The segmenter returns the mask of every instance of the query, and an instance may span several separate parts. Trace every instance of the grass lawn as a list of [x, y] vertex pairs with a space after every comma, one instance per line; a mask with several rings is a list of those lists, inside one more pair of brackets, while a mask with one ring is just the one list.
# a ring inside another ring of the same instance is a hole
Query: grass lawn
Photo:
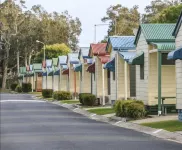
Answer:
[[113, 108], [98, 108], [94, 109], [86, 110], [90, 112], [90, 113], [94, 113], [99, 115], [103, 115], [115, 113], [115, 112]]
[[80, 104], [79, 100], [62, 100], [61, 103], [72, 104]]
[[42, 92], [29, 92], [29, 94], [42, 95]]
[[0, 87], [0, 93], [10, 93], [10, 90], [8, 89], [1, 89]]
[[173, 132], [176, 131], [182, 131], [182, 122], [180, 122], [177, 120], [170, 120], [168, 121], [155, 122], [151, 123], [144, 123], [140, 125], [142, 125], [154, 128], [161, 129], [162, 129]]

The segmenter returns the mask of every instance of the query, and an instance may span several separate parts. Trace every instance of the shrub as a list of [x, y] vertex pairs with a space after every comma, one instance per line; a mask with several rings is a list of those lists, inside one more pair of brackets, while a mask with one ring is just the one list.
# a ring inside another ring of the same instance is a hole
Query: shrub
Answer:
[[116, 116], [123, 117], [127, 117], [135, 119], [141, 118], [145, 117], [146, 113], [145, 111], [145, 107], [142, 101], [128, 100], [129, 101], [120, 100], [118, 102], [117, 100], [114, 106], [115, 112], [116, 112]]
[[54, 92], [53, 97], [54, 99], [59, 100], [70, 100], [72, 97], [70, 92], [64, 91], [56, 91], [58, 92]]
[[15, 91], [16, 88], [18, 84], [16, 83], [12, 83], [11, 86], [11, 90], [14, 91]]
[[21, 93], [22, 91], [22, 87], [19, 85], [18, 84], [15, 90], [16, 92]]
[[84, 105], [89, 106], [93, 106], [96, 102], [96, 96], [92, 94], [85, 94], [82, 96], [83, 104]]
[[45, 98], [51, 98], [53, 94], [53, 90], [51, 89], [43, 89], [42, 92], [42, 96]]
[[83, 102], [83, 98], [86, 94], [87, 95], [91, 93], [80, 93], [79, 96], [79, 100], [81, 104], [85, 104]]
[[26, 93], [33, 91], [32, 90], [32, 84], [30, 83], [22, 83], [22, 91]]

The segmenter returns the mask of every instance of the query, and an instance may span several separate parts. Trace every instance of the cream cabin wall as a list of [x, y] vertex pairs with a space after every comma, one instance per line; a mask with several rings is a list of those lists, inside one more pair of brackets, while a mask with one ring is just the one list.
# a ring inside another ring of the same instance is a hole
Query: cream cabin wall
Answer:
[[[177, 102], [176, 107], [178, 109], [182, 109], [182, 60], [176, 60], [176, 78], [177, 86], [176, 91], [177, 95], [176, 93], [176, 99], [177, 101], [176, 104]], [[182, 47], [182, 24], [179, 30], [178, 34], [176, 38], [176, 48]]]
[[85, 70], [89, 67], [88, 66], [87, 64], [83, 64], [82, 67], [82, 73], [81, 71], [82, 75], [82, 80], [81, 84], [82, 82], [81, 88], [82, 86], [82, 91], [80, 92], [85, 93], [91, 93], [91, 73], [90, 73]]
[[46, 89], [46, 76], [43, 76], [42, 79], [42, 89]]
[[100, 60], [99, 59], [98, 57], [96, 61], [96, 67], [95, 65], [96, 69], [95, 67], [96, 71], [95, 74], [96, 72], [96, 94], [98, 98], [102, 96], [103, 95], [102, 92], [102, 88], [103, 84], [102, 79], [102, 64]]
[[69, 90], [68, 87], [68, 75], [62, 75], [61, 73], [60, 80], [60, 91], [68, 91]]
[[148, 66], [149, 65], [148, 58], [148, 45], [144, 36], [142, 32], [141, 35], [140, 35], [136, 49], [137, 53], [143, 51], [144, 53], [144, 80], [142, 79], [141, 81], [140, 76], [140, 65], [136, 65], [136, 97], [138, 100], [142, 100], [147, 106], [148, 102], [148, 75], [149, 71]]
[[54, 75], [54, 79], [53, 77], [54, 81], [54, 83], [53, 87], [54, 91], [59, 91], [59, 75]]
[[47, 89], [52, 89], [53, 86], [51, 85], [53, 84], [52, 79], [53, 81], [52, 76], [47, 76]]
[[74, 91], [74, 74], [73, 65], [70, 65], [69, 70], [69, 92], [73, 93]]

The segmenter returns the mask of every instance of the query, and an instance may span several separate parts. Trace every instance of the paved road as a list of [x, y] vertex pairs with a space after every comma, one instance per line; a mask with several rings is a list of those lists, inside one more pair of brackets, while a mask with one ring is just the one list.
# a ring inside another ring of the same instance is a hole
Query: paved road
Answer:
[[0, 98], [1, 112], [0, 128], [1, 138], [0, 149], [3, 150], [182, 150], [182, 145], [177, 143], [166, 141], [161, 140], [157, 138], [130, 130], [113, 126], [105, 123], [103, 123], [88, 119], [81, 115], [74, 113], [69, 110], [56, 105], [44, 102], [36, 101], [32, 101], [31, 95], [14, 95], [2, 94]]

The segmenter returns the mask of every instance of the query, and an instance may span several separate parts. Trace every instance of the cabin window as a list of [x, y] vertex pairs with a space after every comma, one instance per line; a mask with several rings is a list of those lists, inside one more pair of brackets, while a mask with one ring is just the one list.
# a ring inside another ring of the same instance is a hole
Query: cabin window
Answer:
[[113, 72], [113, 79], [115, 82], [115, 72], [113, 70], [112, 74]]
[[143, 80], [144, 80], [144, 65], [140, 65], [140, 79]]
[[168, 60], [167, 58], [168, 54], [166, 53], [162, 53], [162, 65], [175, 65], [175, 61], [173, 60]]

